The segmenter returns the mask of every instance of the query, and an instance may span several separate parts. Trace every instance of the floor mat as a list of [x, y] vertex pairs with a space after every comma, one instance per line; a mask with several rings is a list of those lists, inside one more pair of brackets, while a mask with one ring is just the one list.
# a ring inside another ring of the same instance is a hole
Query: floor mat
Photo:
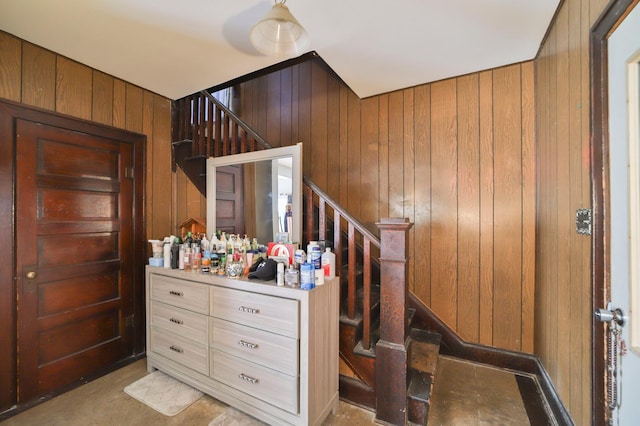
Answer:
[[266, 424], [235, 409], [231, 407], [227, 407], [223, 412], [210, 422], [208, 426], [261, 426]]
[[163, 414], [167, 416], [173, 416], [179, 413], [192, 404], [201, 397], [203, 393], [171, 377], [160, 371], [154, 371], [154, 372], [129, 385], [124, 389], [125, 393]]

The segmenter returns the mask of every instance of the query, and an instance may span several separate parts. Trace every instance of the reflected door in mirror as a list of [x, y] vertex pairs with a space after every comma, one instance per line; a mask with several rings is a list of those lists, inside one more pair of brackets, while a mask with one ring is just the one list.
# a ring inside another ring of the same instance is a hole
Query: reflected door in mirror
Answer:
[[244, 219], [244, 198], [243, 194], [244, 190], [242, 165], [235, 165], [233, 166], [225, 166], [216, 168], [216, 229], [224, 232], [234, 234], [246, 234]]

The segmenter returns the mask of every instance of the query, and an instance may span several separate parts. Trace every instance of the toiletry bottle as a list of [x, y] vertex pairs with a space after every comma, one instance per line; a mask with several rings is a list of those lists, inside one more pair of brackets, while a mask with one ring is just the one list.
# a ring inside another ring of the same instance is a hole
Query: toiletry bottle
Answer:
[[171, 244], [169, 240], [166, 240], [163, 246], [163, 256], [164, 268], [171, 268]]
[[182, 243], [179, 247], [179, 264], [178, 269], [183, 270], [185, 269], [185, 261], [184, 263], [185, 257], [185, 245], [183, 244]]
[[336, 264], [335, 254], [331, 250], [331, 249], [327, 247], [322, 255], [321, 260], [322, 267], [324, 274], [327, 279], [331, 279], [335, 277], [335, 262]]

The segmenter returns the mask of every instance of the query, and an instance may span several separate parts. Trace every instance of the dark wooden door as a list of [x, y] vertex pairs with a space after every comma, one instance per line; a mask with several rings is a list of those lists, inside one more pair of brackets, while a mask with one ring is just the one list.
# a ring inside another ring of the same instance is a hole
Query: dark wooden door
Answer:
[[[245, 217], [243, 174], [243, 166], [225, 166], [216, 168], [216, 229], [231, 234], [241, 234], [248, 233], [252, 230], [245, 229]], [[256, 235], [254, 233], [249, 235]]]
[[133, 167], [134, 148], [132, 144], [23, 120], [16, 120], [16, 229], [17, 319], [18, 403], [24, 403], [74, 383], [134, 354], [134, 345], [132, 320], [134, 312], [133, 299], [133, 196], [134, 192]]

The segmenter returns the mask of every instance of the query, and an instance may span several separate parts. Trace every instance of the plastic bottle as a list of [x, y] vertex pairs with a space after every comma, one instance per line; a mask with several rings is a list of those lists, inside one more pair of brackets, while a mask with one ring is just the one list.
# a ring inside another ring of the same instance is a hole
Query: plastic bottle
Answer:
[[318, 244], [311, 246], [311, 250], [308, 254], [308, 261], [313, 264], [315, 269], [321, 269], [321, 257], [322, 253], [320, 250], [320, 248]]
[[313, 263], [305, 263], [300, 265], [300, 288], [303, 290], [312, 290], [315, 286], [315, 269]]
[[179, 247], [179, 264], [178, 269], [183, 270], [185, 269], [185, 261], [184, 263], [185, 255], [185, 245], [183, 244], [182, 243]]
[[324, 276], [328, 279], [331, 279], [335, 277], [336, 259], [335, 254], [331, 250], [331, 249], [327, 247], [322, 255], [321, 260], [322, 268], [324, 272]]
[[163, 248], [164, 268], [171, 268], [171, 249], [172, 247], [170, 241], [165, 241]]

